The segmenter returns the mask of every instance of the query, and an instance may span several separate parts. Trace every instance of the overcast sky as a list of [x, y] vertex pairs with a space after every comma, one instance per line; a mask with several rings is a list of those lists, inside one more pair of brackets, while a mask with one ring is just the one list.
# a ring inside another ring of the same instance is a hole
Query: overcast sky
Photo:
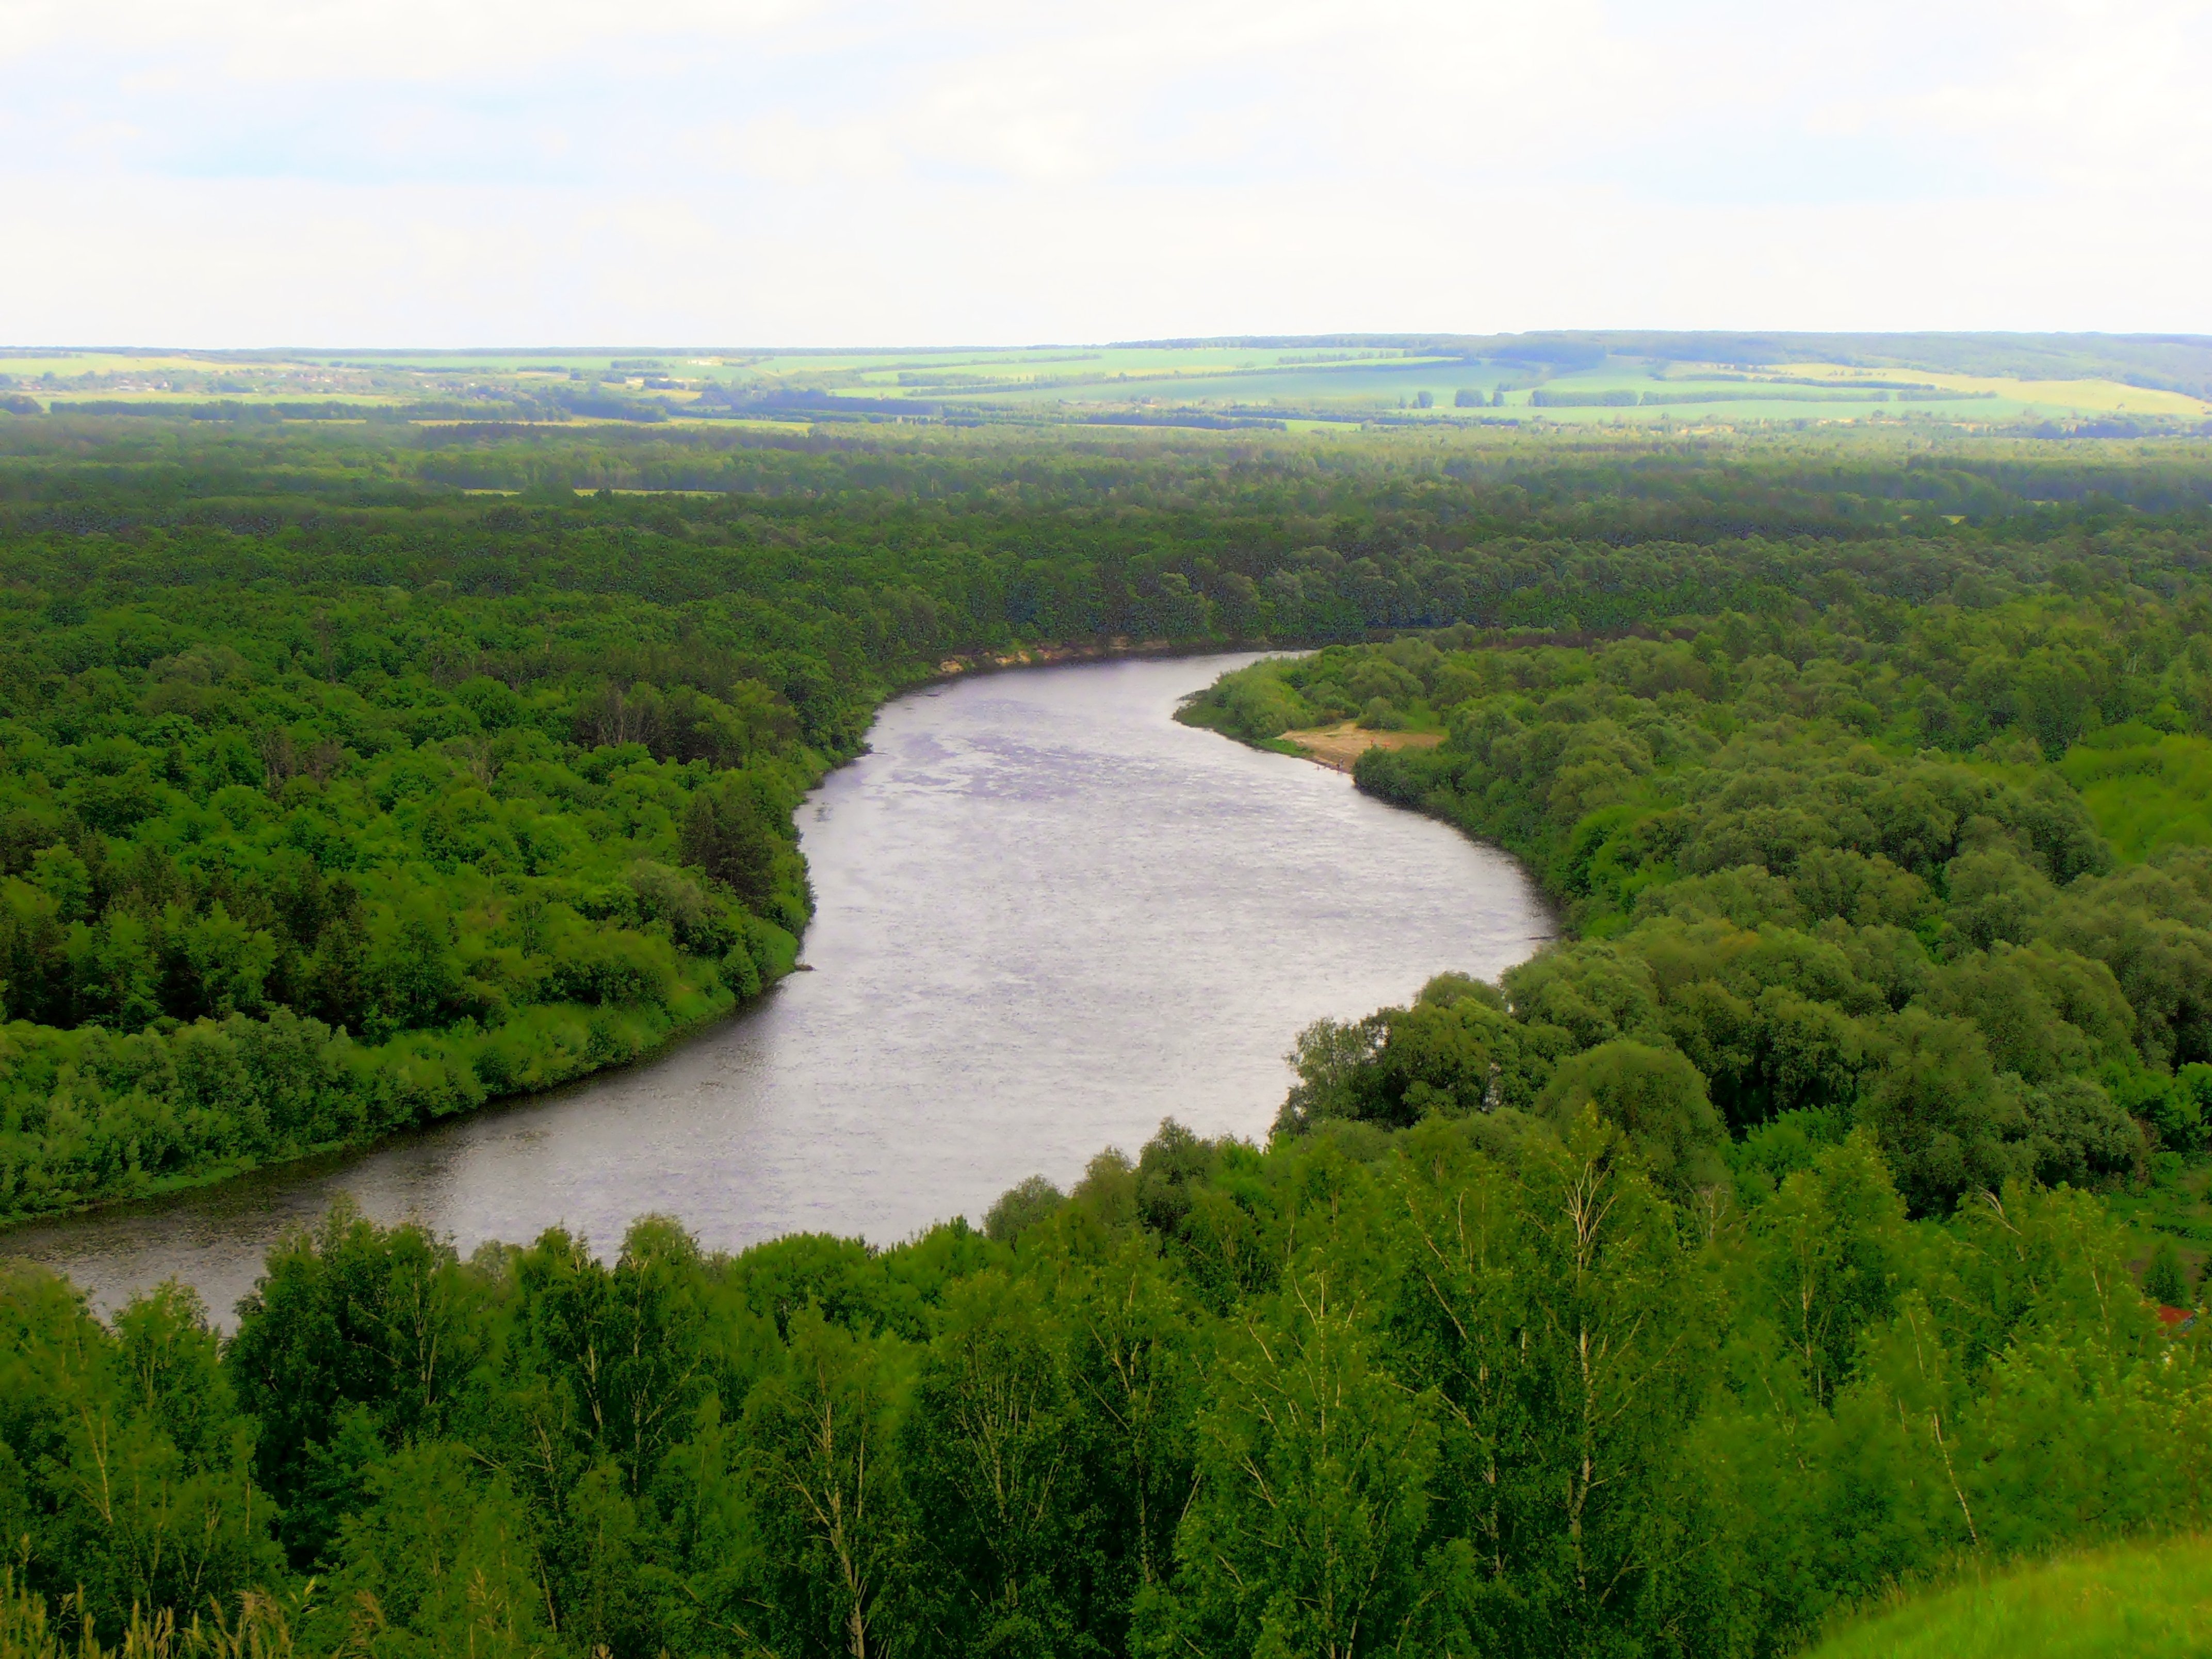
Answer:
[[0, 0], [0, 342], [198, 344], [1012, 343], [1241, 332], [1570, 327], [2074, 328], [2212, 331], [2212, 0]]

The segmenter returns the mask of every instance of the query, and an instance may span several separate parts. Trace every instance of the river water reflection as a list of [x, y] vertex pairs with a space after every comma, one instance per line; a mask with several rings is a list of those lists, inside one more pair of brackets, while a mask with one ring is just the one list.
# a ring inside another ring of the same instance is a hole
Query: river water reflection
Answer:
[[0, 1237], [0, 1249], [65, 1270], [103, 1309], [173, 1274], [197, 1286], [225, 1322], [273, 1239], [346, 1193], [379, 1219], [417, 1215], [467, 1251], [486, 1238], [523, 1240], [558, 1222], [609, 1248], [641, 1212], [674, 1214], [711, 1248], [730, 1249], [799, 1229], [893, 1241], [958, 1212], [979, 1219], [997, 1193], [1034, 1171], [1065, 1184], [1104, 1145], [1136, 1150], [1170, 1114], [1201, 1133], [1263, 1136], [1291, 1078], [1282, 1058], [1297, 1030], [1319, 1016], [1355, 1017], [1411, 994], [1444, 968], [1494, 976], [1548, 939], [1553, 925], [1532, 883], [1513, 861], [1433, 822], [1358, 795], [1346, 776], [1174, 724], [1176, 701], [1248, 657], [1103, 663], [998, 675], [929, 689], [887, 706], [871, 735], [872, 752], [828, 780], [799, 814], [818, 905], [799, 973], [754, 1007], [650, 1063], [345, 1156]]

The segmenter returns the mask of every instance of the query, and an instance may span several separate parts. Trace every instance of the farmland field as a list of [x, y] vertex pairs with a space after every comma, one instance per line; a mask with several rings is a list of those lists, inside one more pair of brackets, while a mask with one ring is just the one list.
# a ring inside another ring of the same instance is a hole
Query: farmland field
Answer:
[[226, 352], [27, 349], [0, 356], [0, 408], [14, 415], [191, 415], [199, 419], [483, 421], [525, 423], [700, 420], [811, 424], [836, 420], [1171, 425], [1401, 422], [1703, 430], [1865, 422], [1959, 427], [2191, 432], [2212, 418], [2212, 372], [2190, 342], [1992, 336], [1733, 337], [1589, 336], [1371, 336], [868, 350], [664, 347], [575, 350]]

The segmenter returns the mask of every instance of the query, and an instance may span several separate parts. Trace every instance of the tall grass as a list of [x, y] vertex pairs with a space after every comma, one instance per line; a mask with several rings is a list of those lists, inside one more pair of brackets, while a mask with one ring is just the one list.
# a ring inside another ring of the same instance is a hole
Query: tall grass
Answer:
[[[246, 1592], [234, 1620], [216, 1607], [180, 1630], [166, 1610], [150, 1618], [137, 1608], [116, 1645], [103, 1644], [73, 1595], [64, 1596], [58, 1609], [51, 1609], [43, 1596], [18, 1586], [13, 1571], [0, 1571], [0, 1659], [295, 1659], [300, 1653], [284, 1612], [273, 1597], [259, 1592]], [[346, 1651], [368, 1652], [366, 1643], [348, 1642]]]
[[1922, 1597], [1849, 1626], [1814, 1649], [1808, 1659], [2198, 1659], [2212, 1652], [2212, 1540], [2191, 1537], [2148, 1546], [2118, 1547], [2014, 1571]]

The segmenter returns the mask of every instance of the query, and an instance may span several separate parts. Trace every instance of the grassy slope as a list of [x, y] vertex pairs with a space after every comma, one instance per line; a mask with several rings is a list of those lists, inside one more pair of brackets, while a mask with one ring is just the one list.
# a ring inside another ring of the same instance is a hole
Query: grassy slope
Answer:
[[2025, 1568], [2000, 1577], [1968, 1583], [1922, 1597], [1855, 1624], [1813, 1650], [1808, 1659], [2179, 1659], [2212, 1653], [2212, 1540], [2189, 1537], [2151, 1546], [2121, 1547]]

